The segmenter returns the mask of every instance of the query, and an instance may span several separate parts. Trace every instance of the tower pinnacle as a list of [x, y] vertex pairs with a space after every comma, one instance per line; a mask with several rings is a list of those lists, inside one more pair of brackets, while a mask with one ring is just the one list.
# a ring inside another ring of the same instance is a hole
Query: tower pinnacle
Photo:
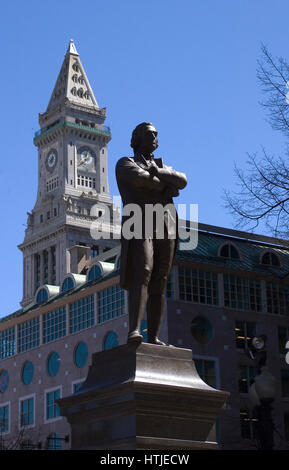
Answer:
[[47, 108], [47, 112], [60, 105], [65, 100], [66, 100], [77, 105], [82, 105], [90, 107], [99, 107], [80, 59], [73, 40], [71, 39], [59, 74], [54, 88]]
[[76, 49], [73, 39], [70, 39], [69, 46], [68, 44], [67, 54], [70, 54], [79, 55]]

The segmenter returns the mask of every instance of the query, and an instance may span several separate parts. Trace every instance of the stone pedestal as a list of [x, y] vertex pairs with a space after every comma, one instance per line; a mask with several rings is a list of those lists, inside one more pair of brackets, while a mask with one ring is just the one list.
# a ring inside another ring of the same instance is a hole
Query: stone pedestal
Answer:
[[165, 346], [160, 346], [143, 343], [139, 345], [130, 343], [105, 351], [93, 354], [87, 378], [78, 393], [58, 401], [62, 415], [66, 417], [71, 426], [72, 442], [72, 449], [82, 450], [97, 449], [115, 450], [156, 449], [161, 450], [190, 449], [217, 449], [214, 434], [215, 422], [225, 403], [228, 393], [216, 390], [210, 387], [201, 380], [196, 371], [191, 350]]

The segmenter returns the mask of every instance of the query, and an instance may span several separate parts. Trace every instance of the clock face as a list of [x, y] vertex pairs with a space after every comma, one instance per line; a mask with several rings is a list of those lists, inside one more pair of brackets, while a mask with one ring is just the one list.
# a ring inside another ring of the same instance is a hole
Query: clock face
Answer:
[[81, 152], [79, 161], [79, 165], [88, 165], [92, 163], [92, 155], [91, 151], [87, 150], [85, 150]]
[[95, 159], [95, 155], [93, 151], [88, 148], [84, 147], [82, 147], [78, 152], [78, 168], [81, 169], [86, 169], [93, 170], [94, 168]]
[[46, 160], [46, 166], [49, 171], [51, 171], [55, 168], [57, 161], [57, 151], [54, 149], [48, 153]]

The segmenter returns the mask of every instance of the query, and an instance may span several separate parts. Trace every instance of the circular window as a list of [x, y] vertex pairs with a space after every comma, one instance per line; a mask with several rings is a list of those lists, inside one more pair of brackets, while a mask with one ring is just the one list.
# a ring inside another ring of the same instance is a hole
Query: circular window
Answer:
[[88, 347], [86, 343], [84, 342], [80, 342], [77, 346], [75, 350], [74, 356], [74, 360], [75, 364], [78, 368], [82, 368], [86, 363], [88, 358]]
[[212, 339], [213, 335], [213, 329], [211, 323], [205, 318], [201, 316], [197, 316], [199, 317], [195, 317], [191, 323], [191, 333], [194, 339], [201, 344], [205, 344], [207, 343]]
[[0, 371], [0, 392], [4, 392], [8, 389], [9, 381], [9, 375], [7, 370], [4, 370]]
[[29, 385], [32, 381], [34, 373], [34, 366], [32, 362], [31, 361], [27, 361], [24, 365], [22, 371], [22, 380], [25, 385]]
[[118, 341], [118, 337], [116, 333], [112, 331], [113, 332], [108, 333], [105, 339], [104, 344], [104, 350], [107, 350], [115, 347], [118, 346], [119, 342]]
[[48, 358], [47, 365], [48, 374], [53, 377], [56, 376], [59, 370], [60, 364], [60, 357], [58, 353], [56, 352], [52, 352]]

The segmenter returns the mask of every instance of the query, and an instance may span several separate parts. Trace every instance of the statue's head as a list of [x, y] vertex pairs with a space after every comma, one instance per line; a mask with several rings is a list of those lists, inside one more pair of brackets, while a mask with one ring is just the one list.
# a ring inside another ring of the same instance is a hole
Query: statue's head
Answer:
[[136, 153], [138, 151], [146, 153], [152, 153], [158, 147], [157, 132], [155, 128], [152, 123], [147, 122], [143, 122], [137, 126], [132, 133], [131, 142], [131, 146]]

